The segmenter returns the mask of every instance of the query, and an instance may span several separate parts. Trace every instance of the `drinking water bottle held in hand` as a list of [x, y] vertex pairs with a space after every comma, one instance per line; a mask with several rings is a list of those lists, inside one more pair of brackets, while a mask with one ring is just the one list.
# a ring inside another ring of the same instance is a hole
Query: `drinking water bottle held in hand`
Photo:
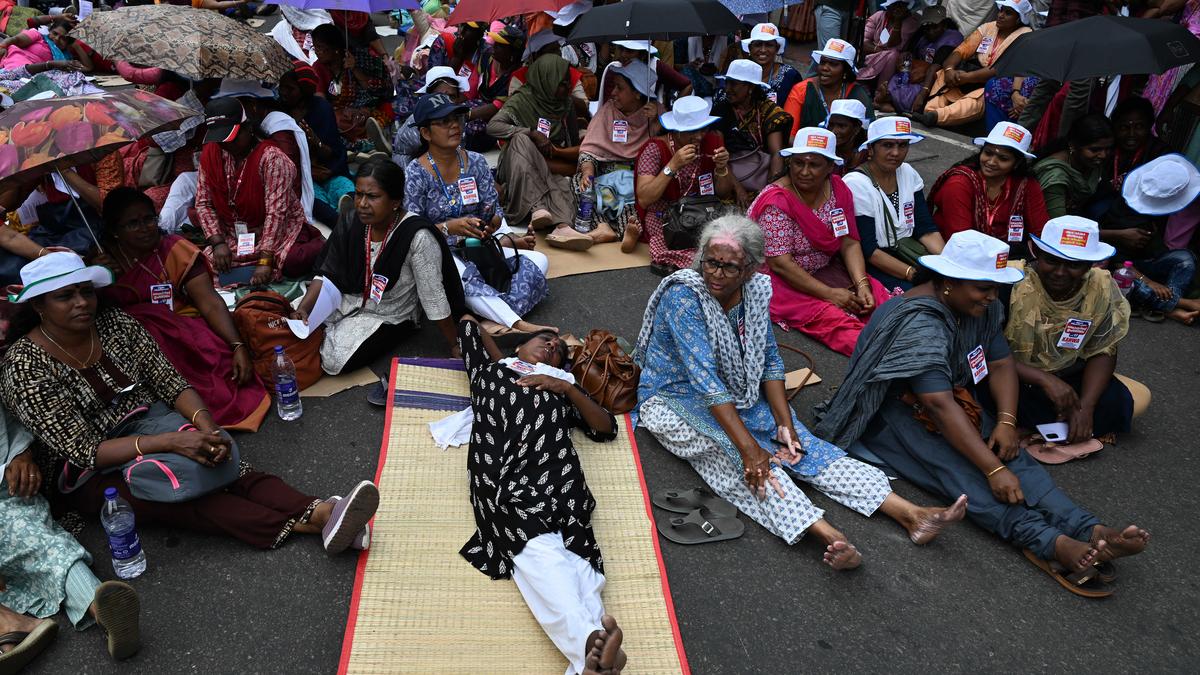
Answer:
[[291, 421], [300, 418], [302, 414], [302, 404], [300, 399], [295, 367], [292, 361], [287, 357], [282, 346], [275, 346], [275, 359], [272, 367], [277, 401], [277, 412], [282, 420]]
[[1128, 295], [1136, 279], [1133, 269], [1133, 263], [1130, 261], [1125, 261], [1122, 268], [1113, 273], [1113, 279], [1119, 290], [1124, 297]]
[[589, 232], [592, 228], [593, 213], [595, 204], [592, 194], [584, 194], [579, 196], [577, 215], [575, 221], [575, 229], [580, 232]]
[[114, 572], [120, 579], [131, 579], [139, 576], [146, 570], [146, 557], [142, 550], [135, 524], [135, 516], [129, 504], [119, 497], [116, 488], [110, 487], [105, 490], [105, 499], [100, 518], [109, 541]]

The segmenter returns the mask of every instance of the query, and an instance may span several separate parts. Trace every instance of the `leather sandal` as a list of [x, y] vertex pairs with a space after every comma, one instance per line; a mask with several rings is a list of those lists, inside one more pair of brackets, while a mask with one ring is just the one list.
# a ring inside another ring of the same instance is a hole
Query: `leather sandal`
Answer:
[[1078, 572], [1070, 572], [1056, 561], [1049, 561], [1041, 559], [1029, 549], [1024, 549], [1023, 553], [1027, 559], [1069, 591], [1080, 596], [1095, 599], [1109, 597], [1114, 593], [1114, 589], [1100, 579], [1099, 571], [1093, 566]]
[[685, 545], [709, 543], [734, 539], [743, 535], [745, 527], [743, 522], [735, 518], [720, 518], [713, 516], [705, 517], [700, 509], [695, 509], [686, 516], [681, 517], [676, 514], [663, 515], [656, 519], [656, 526], [661, 535], [672, 542]]

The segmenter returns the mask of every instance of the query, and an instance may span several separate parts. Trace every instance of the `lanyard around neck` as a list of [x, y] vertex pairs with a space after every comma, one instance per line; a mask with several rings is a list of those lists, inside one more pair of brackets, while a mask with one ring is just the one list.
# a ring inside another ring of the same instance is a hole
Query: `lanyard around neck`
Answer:
[[[436, 162], [431, 153], [427, 153], [427, 158], [434, 172], [440, 187], [452, 211], [452, 216], [457, 217], [461, 215], [462, 207], [461, 199], [455, 197], [444, 180], [441, 174]], [[462, 155], [456, 148], [456, 155], [458, 160], [459, 174], [460, 180], [464, 171], [464, 164]]]

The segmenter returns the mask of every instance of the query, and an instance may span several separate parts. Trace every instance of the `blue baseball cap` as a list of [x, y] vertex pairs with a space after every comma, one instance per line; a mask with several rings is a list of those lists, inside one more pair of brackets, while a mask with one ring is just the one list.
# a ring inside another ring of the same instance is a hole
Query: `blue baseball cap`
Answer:
[[428, 125], [429, 122], [469, 110], [466, 104], [454, 102], [447, 94], [427, 94], [420, 97], [412, 115], [414, 124], [419, 127]]

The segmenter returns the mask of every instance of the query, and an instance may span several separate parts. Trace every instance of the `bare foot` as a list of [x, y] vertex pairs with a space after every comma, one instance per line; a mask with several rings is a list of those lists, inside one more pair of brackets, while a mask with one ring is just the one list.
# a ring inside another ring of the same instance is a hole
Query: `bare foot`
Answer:
[[627, 224], [621, 244], [621, 251], [624, 253], [631, 253], [636, 249], [641, 233], [641, 224], [632, 218]]
[[1107, 561], [1122, 557], [1132, 556], [1142, 552], [1148, 544], [1150, 537], [1149, 532], [1134, 525], [1131, 525], [1120, 531], [1103, 525], [1098, 525], [1093, 530], [1092, 539], [1103, 541], [1107, 544], [1100, 556], [1100, 560]]
[[603, 615], [602, 620], [603, 631], [595, 631], [589, 636], [587, 644], [588, 648], [583, 675], [614, 675], [621, 672], [627, 663], [627, 657], [621, 646], [623, 639], [623, 634], [615, 619], [609, 615]]
[[[12, 632], [21, 632], [28, 633], [33, 631], [41, 622], [41, 620], [17, 613], [3, 605], [0, 605], [0, 634]], [[16, 647], [17, 645], [6, 644], [0, 647], [0, 653], [5, 653]]]
[[1107, 548], [1107, 544], [1104, 539], [1098, 539], [1091, 543], [1076, 540], [1061, 534], [1056, 538], [1054, 555], [1056, 560], [1065, 568], [1072, 572], [1078, 572], [1086, 569], [1096, 563]]
[[1185, 325], [1191, 325], [1200, 314], [1200, 310], [1187, 310], [1177, 307], [1177, 308], [1165, 314], [1169, 318]]
[[519, 320], [513, 324], [512, 329], [529, 334], [547, 331], [558, 333], [559, 329], [556, 327], [545, 325], [534, 324], [524, 320]]
[[593, 242], [597, 244], [614, 242], [618, 240], [617, 234], [608, 223], [604, 221], [600, 221], [595, 228], [587, 235], [592, 238]]
[[833, 542], [828, 545], [823, 557], [824, 562], [836, 570], [845, 570], [857, 568], [861, 564], [862, 556], [852, 544], [842, 539]]
[[967, 507], [967, 495], [961, 495], [949, 508], [921, 508], [915, 521], [912, 526], [907, 528], [911, 539], [914, 544], [921, 545], [927, 544], [939, 535], [944, 528], [955, 522], [962, 520], [966, 513]]

